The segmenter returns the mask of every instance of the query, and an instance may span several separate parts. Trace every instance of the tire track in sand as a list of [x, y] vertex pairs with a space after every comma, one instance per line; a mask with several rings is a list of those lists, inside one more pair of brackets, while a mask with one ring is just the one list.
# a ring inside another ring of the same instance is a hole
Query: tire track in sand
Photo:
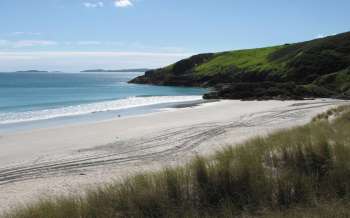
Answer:
[[27, 165], [21, 165], [5, 168], [0, 168], [0, 185], [26, 180], [41, 178], [73, 172], [82, 171], [96, 167], [111, 165], [117, 165], [155, 159], [168, 158], [180, 153], [190, 151], [205, 141], [221, 135], [228, 131], [237, 128], [257, 127], [270, 125], [280, 122], [292, 121], [302, 118], [304, 114], [313, 109], [326, 107], [334, 104], [337, 102], [319, 102], [317, 103], [309, 103], [292, 105], [288, 107], [282, 108], [251, 114], [247, 114], [227, 122], [221, 122], [205, 123], [173, 129], [166, 130], [152, 137], [146, 138], [138, 138], [114, 143], [107, 145], [85, 150], [77, 151], [77, 154], [70, 158], [62, 160], [40, 162]]

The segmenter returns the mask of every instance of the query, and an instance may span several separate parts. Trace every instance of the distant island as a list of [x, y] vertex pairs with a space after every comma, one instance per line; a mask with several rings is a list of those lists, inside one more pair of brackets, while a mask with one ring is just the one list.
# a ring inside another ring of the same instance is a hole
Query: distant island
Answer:
[[261, 100], [275, 99], [280, 100], [314, 98], [331, 98], [350, 99], [350, 32], [346, 32], [341, 34], [299, 43], [287, 44], [277, 46], [262, 48], [202, 54], [196, 55], [163, 68], [148, 71], [142, 76], [133, 79], [130, 83], [161, 85], [185, 86], [200, 87], [212, 87], [214, 91], [203, 96], [208, 99], [226, 99]]
[[23, 71], [15, 71], [15, 73], [49, 73], [49, 71], [35, 70], [27, 70]]
[[82, 72], [86, 72], [84, 73], [89, 72], [145, 72], [149, 70], [150, 69], [144, 68], [138, 68], [134, 69], [123, 69], [113, 70], [97, 69], [93, 69], [81, 71]]

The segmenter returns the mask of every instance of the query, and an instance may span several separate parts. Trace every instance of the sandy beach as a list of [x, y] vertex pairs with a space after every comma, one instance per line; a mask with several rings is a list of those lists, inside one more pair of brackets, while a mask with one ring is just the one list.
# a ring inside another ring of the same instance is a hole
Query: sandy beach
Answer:
[[58, 128], [40, 129], [31, 131], [0, 135], [0, 213], [15, 206], [38, 200], [43, 197], [57, 195], [76, 194], [87, 188], [117, 180], [138, 172], [143, 172], [147, 170], [154, 170], [171, 165], [183, 164], [197, 154], [208, 155], [218, 150], [223, 146], [232, 145], [242, 142], [253, 136], [266, 134], [277, 129], [290, 127], [304, 124], [310, 121], [312, 117], [332, 107], [347, 103], [343, 101], [319, 99], [320, 100], [294, 101], [221, 101], [186, 108], [172, 109], [151, 114], [116, 119], [104, 122], [74, 125]]

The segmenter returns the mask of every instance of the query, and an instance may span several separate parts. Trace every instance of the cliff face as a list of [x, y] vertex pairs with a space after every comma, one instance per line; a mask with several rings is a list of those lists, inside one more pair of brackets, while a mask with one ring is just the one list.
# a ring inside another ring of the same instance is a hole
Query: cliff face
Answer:
[[165, 85], [188, 86], [202, 86], [204, 81], [199, 80], [193, 72], [193, 69], [198, 66], [209, 61], [215, 54], [209, 53], [207, 54], [201, 54], [193, 56], [187, 59], [182, 60], [174, 64], [164, 68], [147, 71], [144, 76], [137, 77], [130, 82], [132, 83], [151, 84], [158, 85]]
[[164, 68], [148, 71], [142, 76], [134, 79], [129, 82], [136, 83], [162, 85], [191, 86], [216, 87], [217, 92], [206, 95], [209, 98], [232, 98], [236, 99], [247, 98], [284, 98], [319, 97], [339, 97], [348, 98], [350, 94], [350, 32], [345, 33], [320, 39], [304, 42], [264, 48], [195, 55]]

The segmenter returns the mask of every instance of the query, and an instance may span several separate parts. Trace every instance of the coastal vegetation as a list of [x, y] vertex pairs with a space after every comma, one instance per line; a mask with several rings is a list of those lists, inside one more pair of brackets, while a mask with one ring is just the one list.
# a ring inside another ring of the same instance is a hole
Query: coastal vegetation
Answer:
[[350, 32], [346, 32], [341, 34], [299, 43], [288, 44], [272, 47], [214, 53], [202, 54], [196, 55], [178, 62], [172, 65], [159, 69], [147, 71], [144, 76], [137, 77], [130, 82], [134, 83], [142, 83], [160, 85], [193, 86], [214, 87], [216, 92], [205, 95], [205, 98], [252, 99], [298, 99], [314, 97], [326, 97], [350, 99]]
[[267, 136], [254, 138], [242, 144], [228, 147], [209, 157], [197, 157], [186, 165], [137, 175], [122, 182], [108, 185], [87, 191], [86, 195], [46, 199], [18, 209], [4, 215], [5, 218], [54, 218], [75, 217], [79, 218], [98, 217], [199, 217], [311, 217], [350, 217], [350, 211], [350, 106], [340, 106], [317, 116], [307, 125], [279, 131]]

